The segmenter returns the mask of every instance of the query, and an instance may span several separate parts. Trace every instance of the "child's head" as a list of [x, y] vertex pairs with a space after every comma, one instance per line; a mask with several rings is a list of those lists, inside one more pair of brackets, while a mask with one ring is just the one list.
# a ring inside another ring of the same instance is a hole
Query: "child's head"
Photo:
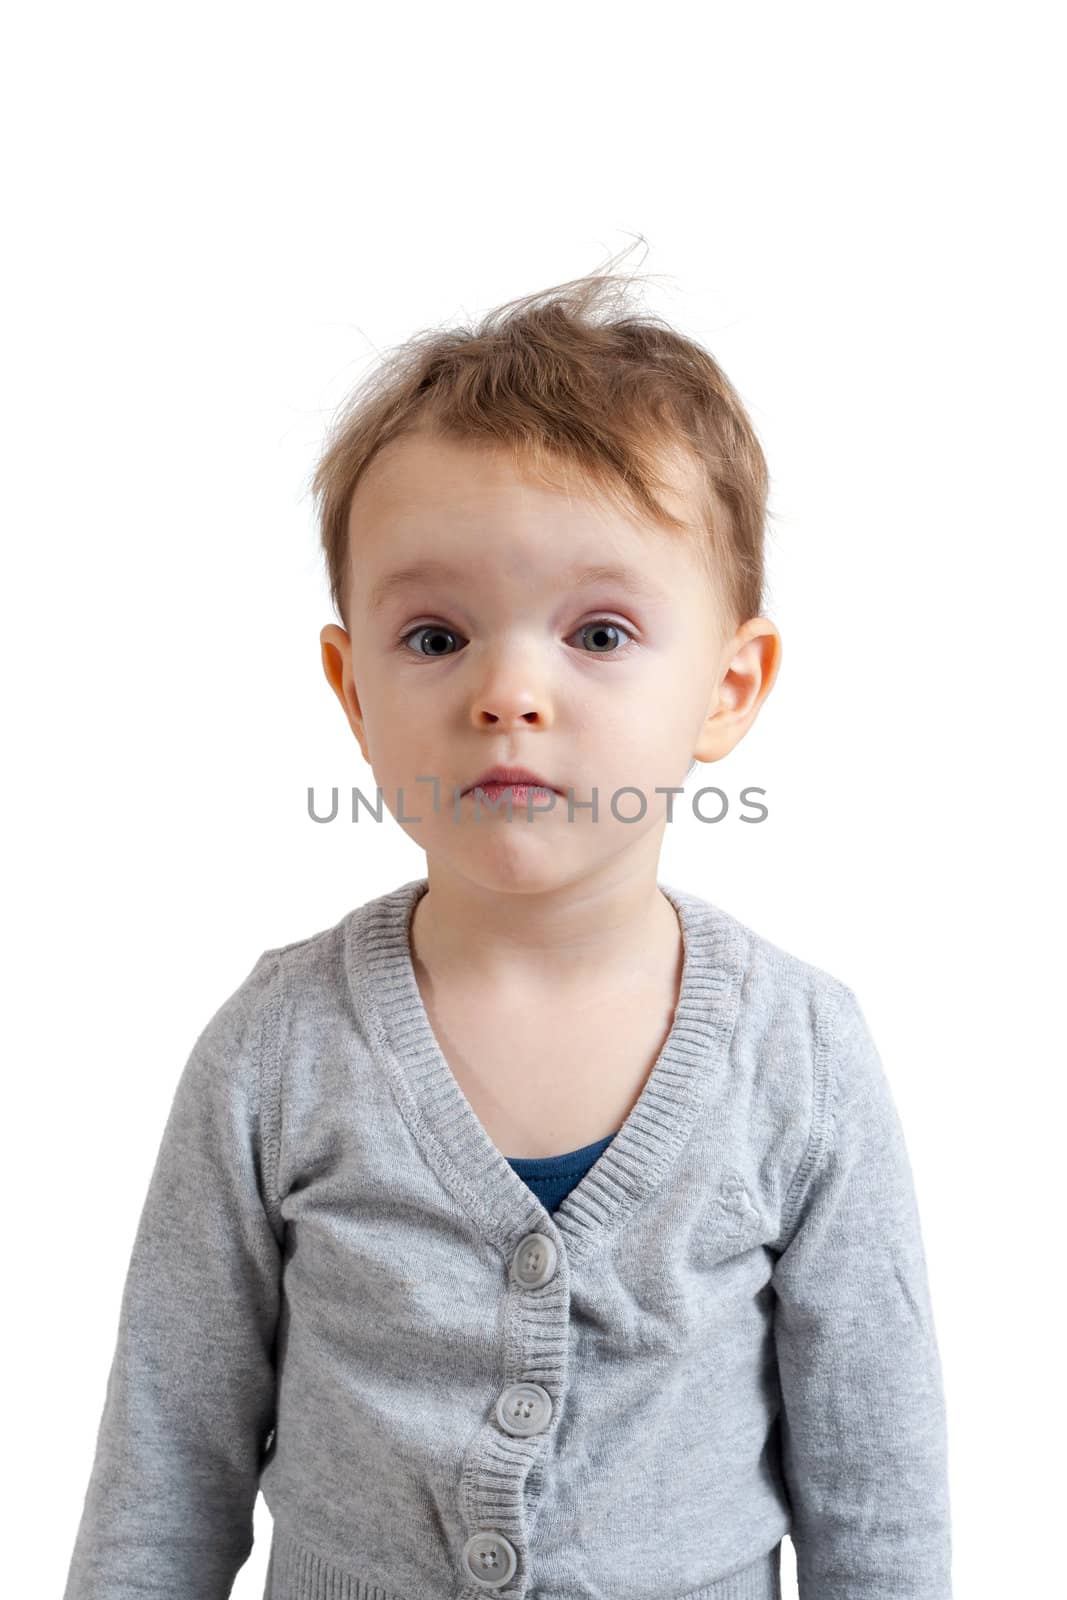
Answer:
[[[777, 629], [761, 614], [768, 475], [763, 453], [737, 393], [708, 353], [658, 320], [617, 307], [618, 278], [594, 275], [491, 312], [479, 327], [419, 334], [385, 361], [343, 407], [313, 478], [331, 592], [341, 622], [321, 630], [323, 665], [389, 808], [422, 847], [476, 879], [530, 887], [636, 850], [658, 858], [669, 788], [680, 788], [690, 761], [718, 761], [744, 736], [773, 682], [781, 655]], [[494, 812], [485, 800], [454, 796], [494, 764], [527, 767], [562, 791], [551, 810]], [[623, 568], [630, 582], [604, 573], [579, 578], [580, 569]], [[615, 317], [595, 315], [606, 301]]]

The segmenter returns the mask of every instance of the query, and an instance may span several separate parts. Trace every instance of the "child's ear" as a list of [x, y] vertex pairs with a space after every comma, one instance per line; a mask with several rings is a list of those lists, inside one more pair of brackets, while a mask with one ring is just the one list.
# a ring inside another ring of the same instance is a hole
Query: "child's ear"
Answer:
[[759, 617], [750, 620], [738, 631], [728, 648], [724, 659], [727, 664], [712, 705], [705, 719], [697, 746], [697, 757], [704, 761], [717, 761], [731, 752], [748, 730], [777, 678], [782, 652], [781, 638], [776, 627], [769, 619]]
[[370, 760], [361, 710], [352, 671], [350, 637], [344, 629], [335, 624], [328, 624], [320, 631], [320, 650], [324, 673], [340, 703], [365, 760]]

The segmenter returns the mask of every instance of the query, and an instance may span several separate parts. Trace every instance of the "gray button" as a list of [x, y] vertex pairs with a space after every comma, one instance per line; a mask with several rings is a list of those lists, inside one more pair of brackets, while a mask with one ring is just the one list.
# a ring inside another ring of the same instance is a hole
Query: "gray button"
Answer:
[[523, 1287], [533, 1288], [541, 1286], [551, 1280], [555, 1273], [557, 1262], [557, 1249], [553, 1239], [537, 1232], [526, 1235], [520, 1242], [512, 1259], [511, 1272], [513, 1280]]
[[490, 1531], [480, 1531], [470, 1536], [463, 1547], [463, 1559], [467, 1570], [473, 1580], [483, 1586], [495, 1588], [500, 1587], [510, 1580], [517, 1568], [517, 1559], [515, 1549], [503, 1535]]
[[543, 1386], [530, 1382], [520, 1382], [507, 1387], [498, 1398], [496, 1409], [497, 1420], [505, 1431], [515, 1436], [527, 1436], [542, 1432], [548, 1427], [552, 1417], [552, 1399]]

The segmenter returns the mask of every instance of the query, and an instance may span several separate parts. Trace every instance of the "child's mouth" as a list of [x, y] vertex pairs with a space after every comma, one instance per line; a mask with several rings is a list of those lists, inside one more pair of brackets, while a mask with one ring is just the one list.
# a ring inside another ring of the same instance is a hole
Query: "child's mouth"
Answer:
[[469, 798], [481, 793], [487, 800], [498, 802], [502, 796], [510, 794], [514, 802], [525, 805], [529, 796], [536, 801], [541, 801], [553, 795], [554, 791], [543, 787], [518, 783], [512, 784], [496, 783], [476, 784], [472, 789], [467, 791]]

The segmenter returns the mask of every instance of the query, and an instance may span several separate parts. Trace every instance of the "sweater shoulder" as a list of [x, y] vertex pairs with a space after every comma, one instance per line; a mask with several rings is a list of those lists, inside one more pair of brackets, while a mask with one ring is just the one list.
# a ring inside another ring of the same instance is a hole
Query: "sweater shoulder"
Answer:
[[845, 1083], [862, 1070], [865, 1060], [874, 1057], [876, 1077], [882, 1070], [860, 1000], [847, 978], [799, 955], [732, 918], [746, 952], [743, 969], [741, 1013], [750, 1032], [764, 1050], [771, 1041], [796, 1059], [811, 1095], [813, 1115], [819, 1116], [819, 1102], [825, 1100], [840, 1080]]
[[346, 933], [354, 913], [350, 911], [333, 925], [287, 943], [264, 949], [234, 989], [223, 999], [200, 1032], [193, 1054], [193, 1060], [202, 1063], [201, 1072], [233, 1079], [244, 1074], [254, 1078], [265, 1057], [270, 1060], [281, 1017], [290, 1011], [336, 1003], [335, 986], [345, 980], [344, 950]]
[[390, 919], [394, 908], [410, 890], [412, 883], [356, 904], [333, 923], [310, 934], [264, 951], [256, 966], [271, 974], [275, 1020], [283, 1036], [307, 1041], [318, 1028], [361, 1026], [362, 1003], [366, 986], [375, 981], [367, 954], [375, 949], [381, 926]]
[[740, 985], [739, 1026], [757, 1031], [773, 1023], [780, 1026], [790, 1022], [803, 1034], [806, 1025], [813, 1028], [818, 1018], [834, 1016], [854, 995], [846, 979], [774, 941], [732, 913], [692, 893], [687, 897], [698, 905], [726, 931], [725, 947], [733, 953], [736, 975]]
[[732, 1039], [732, 1056], [739, 1070], [764, 1086], [784, 1115], [788, 1107], [809, 1125], [820, 1118], [819, 1102], [824, 1098], [829, 1062], [839, 1034], [859, 1010], [854, 990], [842, 976], [773, 940], [733, 914], [703, 900], [705, 914], [717, 920], [724, 932], [723, 947], [730, 952], [729, 963], [738, 992]]

